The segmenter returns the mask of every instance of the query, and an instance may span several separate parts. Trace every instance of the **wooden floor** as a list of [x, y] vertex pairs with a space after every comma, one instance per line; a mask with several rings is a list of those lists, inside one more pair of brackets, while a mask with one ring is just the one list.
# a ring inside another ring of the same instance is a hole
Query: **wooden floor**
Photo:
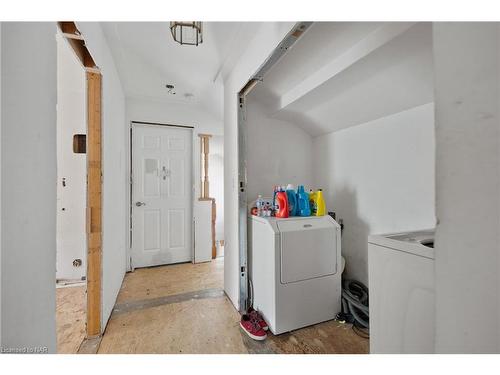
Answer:
[[99, 353], [278, 353], [368, 353], [368, 340], [355, 335], [350, 325], [343, 325], [334, 321], [323, 323], [278, 336], [269, 335], [268, 339], [262, 342], [253, 341], [239, 328], [239, 315], [223, 292], [223, 257], [211, 262], [202, 264], [184, 264], [137, 270], [133, 273], [127, 273], [114, 310], [100, 344]]
[[76, 354], [85, 336], [86, 306], [86, 285], [80, 285], [78, 286], [72, 286], [56, 288], [56, 316], [57, 338], [57, 352], [67, 354]]

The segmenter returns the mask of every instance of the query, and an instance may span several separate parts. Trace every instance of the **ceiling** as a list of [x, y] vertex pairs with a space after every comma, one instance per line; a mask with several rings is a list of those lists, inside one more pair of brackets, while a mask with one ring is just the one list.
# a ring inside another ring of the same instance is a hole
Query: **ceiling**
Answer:
[[259, 102], [270, 117], [294, 123], [313, 136], [317, 136], [360, 124], [433, 101], [432, 27], [430, 23], [395, 23], [329, 22], [325, 23], [314, 23], [306, 33], [272, 69], [264, 79], [250, 94], [250, 98]]
[[[174, 41], [171, 35], [168, 22], [103, 22], [102, 26], [119, 72], [126, 97], [135, 97], [197, 106], [209, 112], [221, 121], [223, 117], [223, 80], [244, 50], [245, 46], [253, 37], [255, 28], [259, 27], [259, 23], [239, 22], [203, 22], [203, 43], [198, 46], [181, 45]], [[174, 84], [176, 95], [169, 94], [165, 84]]]

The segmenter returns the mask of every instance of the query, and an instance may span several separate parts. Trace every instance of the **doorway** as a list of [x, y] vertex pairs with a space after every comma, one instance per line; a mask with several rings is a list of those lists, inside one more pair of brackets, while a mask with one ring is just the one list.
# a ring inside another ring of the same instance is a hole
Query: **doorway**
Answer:
[[263, 82], [264, 77], [271, 69], [303, 35], [312, 24], [312, 22], [298, 22], [273, 51], [242, 88], [238, 93], [237, 100], [237, 111], [238, 115], [237, 120], [238, 146], [238, 223], [239, 255], [239, 309], [240, 313], [245, 313], [250, 306], [249, 301], [249, 282], [248, 273], [249, 265], [247, 228], [248, 214], [248, 201], [247, 160], [247, 95], [261, 82]]
[[192, 167], [193, 163], [192, 140], [192, 128], [186, 127], [140, 123], [133, 122], [132, 127], [132, 195], [131, 207], [132, 225], [132, 268], [139, 268], [187, 262], [192, 261], [192, 219], [193, 215], [192, 202]]

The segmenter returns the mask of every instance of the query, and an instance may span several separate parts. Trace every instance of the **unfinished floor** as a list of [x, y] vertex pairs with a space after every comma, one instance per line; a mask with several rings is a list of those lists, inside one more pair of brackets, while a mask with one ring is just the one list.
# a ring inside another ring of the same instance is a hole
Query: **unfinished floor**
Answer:
[[58, 353], [65, 354], [74, 354], [78, 352], [80, 345], [85, 338], [86, 316], [86, 285], [81, 284], [74, 286], [57, 287], [56, 292], [56, 296], [57, 300], [56, 305], [57, 350]]
[[357, 336], [349, 325], [344, 325], [334, 321], [326, 322], [278, 336], [269, 335], [268, 339], [263, 342], [257, 342], [248, 338], [239, 328], [239, 315], [223, 292], [223, 257], [211, 262], [200, 264], [183, 264], [141, 269], [127, 274], [111, 317], [99, 347], [99, 353], [283, 353], [369, 353], [368, 340]]

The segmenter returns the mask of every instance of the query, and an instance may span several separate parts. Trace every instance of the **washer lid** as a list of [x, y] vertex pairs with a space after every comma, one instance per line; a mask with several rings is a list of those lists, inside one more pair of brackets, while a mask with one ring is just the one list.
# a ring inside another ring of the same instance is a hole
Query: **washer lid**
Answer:
[[434, 230], [430, 229], [430, 230], [415, 231], [382, 235], [370, 235], [368, 238], [368, 243], [381, 246], [395, 250], [401, 251], [431, 259], [434, 259]]
[[281, 283], [285, 284], [337, 274], [337, 230], [333, 223], [328, 220], [318, 220], [318, 218], [307, 220], [294, 220], [278, 221], [277, 225], [281, 235]]

